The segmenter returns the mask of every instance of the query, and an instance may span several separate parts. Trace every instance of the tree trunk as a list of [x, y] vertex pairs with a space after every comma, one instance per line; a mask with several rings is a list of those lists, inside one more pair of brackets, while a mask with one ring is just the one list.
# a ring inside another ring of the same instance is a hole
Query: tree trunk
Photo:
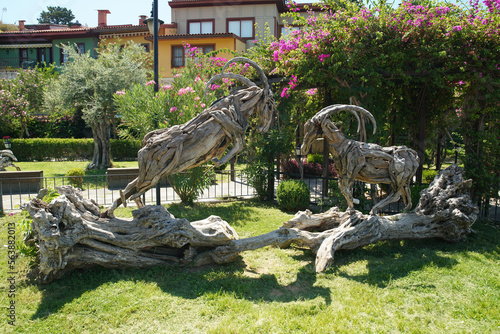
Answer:
[[358, 211], [339, 212], [338, 208], [333, 208], [324, 213], [314, 214], [307, 210], [299, 213], [277, 230], [258, 236], [239, 240], [236, 231], [219, 217], [211, 216], [204, 220], [190, 223], [185, 219], [176, 219], [163, 206], [149, 206], [133, 211], [133, 219], [99, 218], [99, 209], [96, 203], [83, 198], [77, 189], [67, 186], [57, 188], [61, 195], [48, 204], [37, 198], [26, 204], [33, 221], [32, 228], [39, 246], [39, 272], [43, 281], [47, 282], [60, 277], [65, 273], [74, 269], [101, 266], [110, 268], [145, 267], [157, 265], [180, 264], [201, 265], [213, 263], [225, 263], [235, 260], [241, 252], [272, 245], [287, 247], [293, 243], [316, 251], [316, 271], [321, 272], [331, 265], [335, 251], [341, 249], [355, 249], [381, 240], [404, 239], [439, 238], [451, 241], [461, 241], [472, 231], [471, 226], [477, 218], [478, 208], [472, 203], [468, 194], [472, 182], [463, 180], [461, 169], [454, 165], [439, 173], [428, 189], [422, 191], [419, 205], [413, 212], [381, 217], [377, 215], [365, 215]]
[[88, 169], [105, 169], [111, 167], [111, 158], [110, 131], [110, 123], [107, 119], [103, 119], [93, 123], [92, 127], [92, 131], [94, 142], [93, 161], [89, 164]]

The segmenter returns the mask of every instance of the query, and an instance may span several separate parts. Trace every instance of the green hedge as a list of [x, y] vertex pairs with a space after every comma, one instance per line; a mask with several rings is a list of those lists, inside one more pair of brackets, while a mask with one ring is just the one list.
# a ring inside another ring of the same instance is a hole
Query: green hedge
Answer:
[[[37, 138], [33, 139], [11, 139], [12, 145], [12, 150], [19, 161], [36, 161], [59, 160], [91, 160], [93, 155], [94, 143], [93, 139], [52, 138]], [[111, 139], [111, 154], [113, 160], [133, 160], [137, 159], [137, 153], [141, 146], [141, 140], [129, 140]]]

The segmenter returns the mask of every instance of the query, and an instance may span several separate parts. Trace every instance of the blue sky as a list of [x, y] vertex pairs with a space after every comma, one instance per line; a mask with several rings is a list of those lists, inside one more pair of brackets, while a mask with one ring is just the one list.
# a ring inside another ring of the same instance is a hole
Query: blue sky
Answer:
[[[150, 16], [153, 0], [141, 0], [0, 0], [0, 13], [3, 23], [12, 24], [17, 24], [17, 20], [25, 20], [27, 24], [33, 24], [38, 23], [37, 19], [42, 11], [47, 9], [48, 6], [59, 6], [68, 8], [72, 11], [78, 21], [84, 25], [86, 24], [91, 27], [97, 26], [97, 9], [107, 9], [112, 13], [107, 15], [108, 25], [129, 24], [137, 24], [140, 15], [145, 15]], [[168, 23], [170, 23], [171, 14], [168, 0], [158, 0], [159, 8], [159, 18]], [[295, 2], [302, 3], [312, 2], [315, 0], [299, 0]]]
[[[140, 14], [150, 16], [153, 1], [143, 0], [0, 0], [0, 13], [3, 23], [12, 24], [17, 24], [17, 20], [26, 20], [26, 24], [34, 24], [38, 23], [37, 19], [42, 11], [46, 10], [48, 6], [58, 6], [65, 7], [71, 10], [75, 16], [76, 20], [91, 27], [97, 26], [98, 9], [107, 9], [112, 13], [107, 15], [108, 25], [129, 24], [138, 24]], [[159, 8], [159, 18], [169, 24], [171, 15], [168, 0], [158, 0]]]
[[[71, 9], [77, 20], [84, 25], [86, 24], [90, 27], [97, 27], [97, 9], [107, 9], [112, 13], [107, 16], [108, 25], [131, 24], [138, 24], [140, 14], [149, 16], [152, 8], [152, 0], [51, 0], [0, 0], [0, 15], [3, 23], [12, 24], [17, 24], [18, 20], [25, 20], [27, 24], [34, 24], [38, 23], [37, 19], [42, 11], [47, 9], [48, 6], [59, 6]], [[159, 8], [159, 18], [168, 23], [170, 23], [171, 14], [168, 0], [158, 0]], [[311, 3], [315, 0], [294, 0], [298, 3]], [[402, 0], [387, 0], [393, 2], [398, 5]], [[452, 3], [460, 2], [460, 0], [451, 0]], [[461, 1], [468, 2], [468, 0], [462, 0]]]

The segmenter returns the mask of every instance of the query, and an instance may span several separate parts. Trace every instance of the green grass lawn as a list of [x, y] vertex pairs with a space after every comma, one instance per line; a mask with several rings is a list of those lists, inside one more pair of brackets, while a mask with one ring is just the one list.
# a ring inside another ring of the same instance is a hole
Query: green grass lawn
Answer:
[[[240, 259], [231, 264], [198, 268], [190, 267], [155, 267], [147, 269], [115, 270], [99, 268], [76, 271], [48, 285], [38, 286], [26, 278], [30, 259], [20, 255], [16, 263], [16, 327], [7, 324], [8, 294], [6, 256], [2, 256], [0, 302], [3, 307], [0, 330], [22, 333], [402, 333], [500, 333], [500, 226], [478, 221], [474, 227], [478, 231], [463, 242], [454, 244], [438, 240], [381, 242], [361, 249], [338, 252], [333, 266], [319, 275], [313, 271], [314, 253], [299, 248], [281, 249], [271, 247], [243, 253]], [[248, 201], [237, 201], [217, 204], [199, 204], [192, 207], [173, 205], [167, 207], [177, 217], [183, 217], [193, 221], [214, 214], [229, 222], [241, 237], [250, 237], [276, 229], [291, 216], [271, 206]], [[0, 240], [7, 245], [7, 223], [16, 221], [20, 215], [0, 217]], [[119, 208], [116, 216], [130, 216], [131, 210]]]
[[[41, 162], [16, 162], [16, 165], [22, 169], [20, 170], [42, 170], [44, 173], [44, 177], [54, 177], [63, 176], [70, 170], [75, 168], [79, 168], [85, 171], [87, 166], [89, 165], [90, 161], [59, 161], [55, 162], [47, 161]], [[137, 167], [138, 165], [137, 161], [120, 161], [116, 162], [113, 162], [113, 167], [118, 168], [133, 167]], [[89, 170], [91, 171], [86, 171], [86, 175], [105, 175], [106, 170]], [[12, 167], [7, 170], [14, 170]]]

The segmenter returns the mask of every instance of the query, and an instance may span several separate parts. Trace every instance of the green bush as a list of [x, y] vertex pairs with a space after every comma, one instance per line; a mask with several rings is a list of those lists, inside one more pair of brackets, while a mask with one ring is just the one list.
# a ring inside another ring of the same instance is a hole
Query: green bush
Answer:
[[180, 197], [183, 204], [192, 205], [199, 195], [203, 194], [203, 190], [209, 187], [215, 179], [215, 174], [212, 168], [206, 168], [202, 166], [198, 166], [190, 169], [188, 171], [178, 174], [168, 175], [167, 178], [172, 187], [179, 197]]
[[345, 211], [347, 208], [347, 202], [343, 194], [342, 193], [338, 184], [338, 180], [329, 180], [328, 183], [328, 200], [327, 205], [332, 206], [338, 207], [341, 211]]
[[436, 170], [423, 170], [422, 173], [422, 183], [429, 184], [433, 181], [435, 177], [438, 173]]
[[70, 184], [74, 187], [79, 188], [83, 188], [83, 177], [85, 176], [85, 172], [83, 169], [79, 168], [73, 168], [68, 171], [65, 175], [65, 176], [69, 178]]
[[111, 151], [112, 159], [117, 161], [124, 160], [137, 160], [138, 152], [142, 146], [142, 140], [118, 139], [111, 139]]
[[293, 211], [304, 210], [309, 207], [310, 201], [310, 192], [309, 188], [306, 183], [300, 180], [289, 179], [283, 181], [278, 185], [276, 194], [279, 207], [286, 211]]
[[[32, 161], [63, 160], [87, 160], [91, 159], [93, 155], [94, 145], [93, 139], [53, 138], [34, 138], [32, 139], [12, 139], [12, 149], [16, 157], [20, 161]], [[141, 141], [137, 140], [129, 140], [111, 139], [111, 152], [113, 160], [133, 160], [137, 159], [137, 153], [141, 146]]]
[[267, 200], [269, 196], [269, 181], [268, 183], [269, 176], [269, 172], [272, 172], [272, 165], [270, 164], [257, 161], [253, 161], [255, 162], [248, 164], [247, 168], [244, 169], [244, 174], [246, 175], [249, 185], [254, 188], [257, 195], [258, 200], [263, 201]]
[[424, 189], [428, 188], [428, 185], [420, 185], [414, 184], [416, 185], [411, 185], [410, 188], [412, 204], [412, 209], [415, 209], [419, 202], [420, 198], [420, 192]]
[[317, 163], [321, 165], [323, 162], [323, 155], [321, 154], [309, 154], [307, 157], [307, 162], [308, 164], [313, 163]]

